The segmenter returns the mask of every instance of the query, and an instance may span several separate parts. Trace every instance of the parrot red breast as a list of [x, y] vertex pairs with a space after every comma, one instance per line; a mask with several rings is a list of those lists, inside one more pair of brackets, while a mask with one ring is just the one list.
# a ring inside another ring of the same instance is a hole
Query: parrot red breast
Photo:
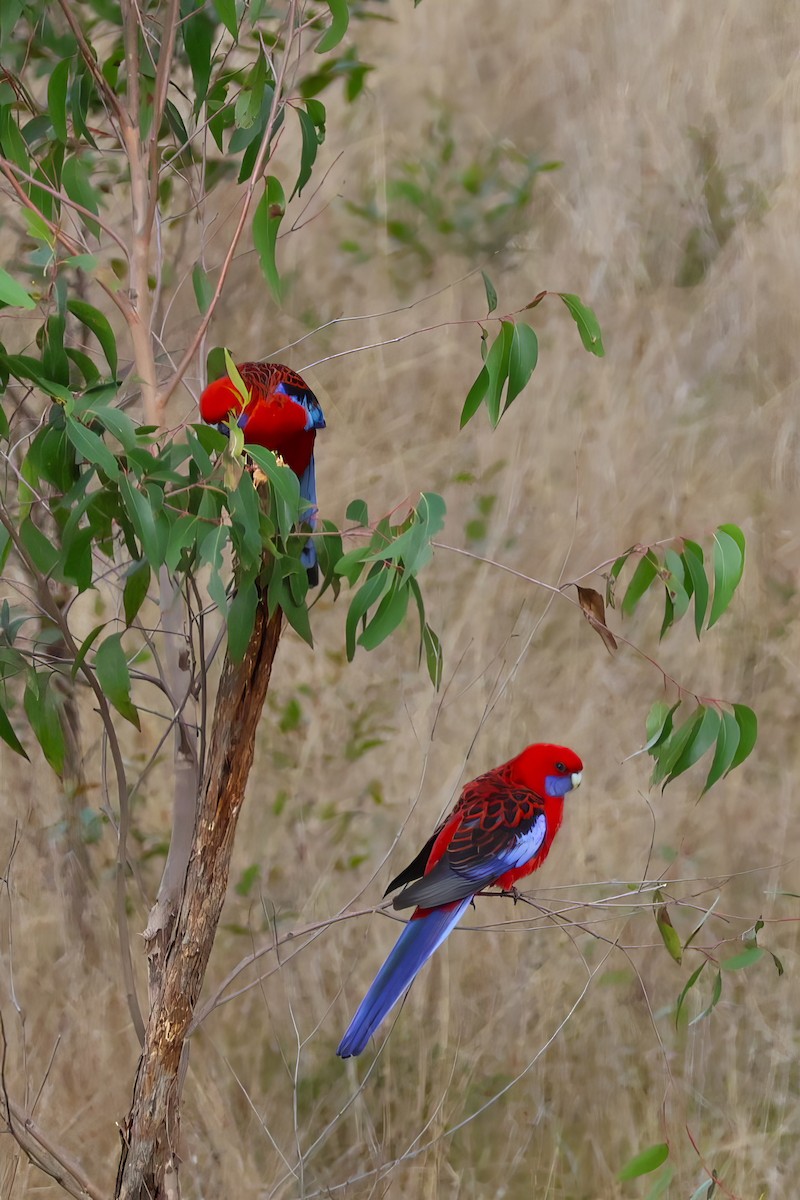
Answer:
[[492, 885], [509, 891], [517, 880], [536, 870], [545, 859], [562, 821], [565, 795], [581, 783], [583, 765], [578, 755], [564, 746], [534, 743], [508, 762], [467, 783], [450, 815], [439, 825], [414, 861], [389, 884], [385, 894], [402, 887], [392, 904], [396, 909], [416, 908], [361, 1003], [336, 1051], [342, 1059], [360, 1054], [388, 1012], [410, 986], [420, 969], [453, 930], [475, 894]]
[[[325, 418], [317, 398], [299, 374], [280, 363], [245, 362], [236, 366], [249, 394], [249, 402], [244, 402], [232, 380], [226, 375], [209, 384], [199, 399], [201, 419], [227, 433], [226, 421], [234, 419], [243, 431], [245, 443], [262, 446], [280, 456], [299, 478], [301, 496], [312, 506], [306, 517], [313, 526], [317, 502], [314, 456], [315, 431], [325, 428]], [[309, 539], [301, 557], [313, 586], [318, 580], [317, 559], [313, 539]]]

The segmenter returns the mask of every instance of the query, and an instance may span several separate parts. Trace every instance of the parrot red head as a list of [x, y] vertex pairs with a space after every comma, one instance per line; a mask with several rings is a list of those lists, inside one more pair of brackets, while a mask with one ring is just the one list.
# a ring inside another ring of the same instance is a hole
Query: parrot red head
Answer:
[[582, 760], [569, 748], [553, 744], [534, 744], [529, 746], [512, 761], [514, 776], [522, 784], [530, 788], [539, 795], [564, 796], [567, 792], [580, 785], [583, 768]]
[[226, 375], [214, 381], [205, 389], [200, 398], [199, 406], [202, 419], [208, 424], [216, 424], [227, 420], [231, 412], [237, 414], [241, 413], [244, 407], [241, 396], [232, 380]]

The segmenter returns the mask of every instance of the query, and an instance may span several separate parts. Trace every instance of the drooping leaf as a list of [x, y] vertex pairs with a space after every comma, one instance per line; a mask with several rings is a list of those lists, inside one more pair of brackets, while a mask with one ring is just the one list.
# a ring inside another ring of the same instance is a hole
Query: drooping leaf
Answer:
[[235, 0], [214, 0], [214, 7], [221, 21], [236, 43], [238, 40], [238, 26]]
[[535, 369], [538, 359], [538, 340], [535, 332], [528, 324], [518, 320], [514, 325], [509, 355], [507, 392], [503, 408], [504, 413], [526, 385]]
[[195, 7], [180, 23], [184, 44], [194, 83], [195, 112], [199, 110], [206, 97], [212, 69], [212, 52], [216, 30], [215, 23], [211, 20], [202, 7]]
[[71, 66], [71, 59], [63, 59], [53, 68], [48, 82], [47, 97], [48, 113], [56, 136], [61, 143], [66, 144], [68, 139], [67, 114], [67, 94], [69, 74]]
[[742, 532], [736, 525], [728, 524], [719, 527], [716, 531], [714, 537], [714, 592], [708, 624], [709, 630], [726, 610], [741, 579], [744, 567], [745, 555], [745, 540]]
[[703, 756], [716, 742], [721, 723], [721, 716], [719, 710], [711, 706], [703, 708], [701, 718], [697, 724], [692, 736], [685, 745], [682, 752], [670, 768], [670, 782], [687, 770]]
[[695, 626], [696, 634], [699, 639], [708, 605], [709, 591], [708, 581], [704, 567], [704, 556], [702, 548], [695, 542], [684, 540], [684, 551], [682, 556], [686, 572], [691, 580], [693, 589], [695, 613]]
[[123, 595], [123, 603], [126, 627], [131, 625], [147, 595], [151, 576], [150, 566], [146, 559], [132, 562], [126, 573]]
[[658, 929], [667, 950], [676, 963], [680, 965], [682, 961], [682, 945], [681, 940], [673, 925], [667, 906], [662, 904], [655, 907], [654, 913]]
[[12, 725], [2, 704], [0, 702], [0, 738], [16, 753], [29, 761], [29, 757], [18, 737]]
[[192, 270], [192, 282], [196, 300], [200, 313], [204, 315], [209, 310], [214, 293], [214, 288], [202, 264], [197, 261]]
[[717, 737], [717, 744], [711, 767], [703, 788], [703, 795], [720, 779], [724, 776], [731, 767], [741, 736], [738, 722], [733, 714], [727, 711], [723, 711]]
[[23, 703], [29, 723], [47, 761], [54, 772], [60, 776], [63, 772], [66, 748], [58, 701], [51, 685], [52, 675], [30, 671], [24, 694]]
[[640, 560], [629, 583], [622, 601], [622, 611], [624, 615], [629, 616], [633, 614], [638, 603], [655, 579], [658, 573], [659, 566], [658, 561], [652, 551], [648, 550]]
[[580, 607], [586, 618], [599, 635], [607, 649], [612, 653], [617, 649], [617, 644], [613, 635], [607, 626], [605, 616], [605, 608], [602, 596], [596, 590], [576, 585]]
[[130, 697], [131, 685], [129, 669], [121, 643], [121, 634], [117, 633], [110, 636], [102, 642], [95, 653], [94, 666], [98, 681], [107, 699], [122, 716], [140, 730], [139, 714]]
[[752, 751], [756, 743], [758, 734], [758, 721], [755, 712], [747, 706], [742, 704], [733, 704], [733, 710], [735, 719], [739, 728], [740, 736], [738, 744], [729, 768], [728, 772], [742, 764]]
[[712, 991], [711, 999], [707, 1007], [689, 1022], [691, 1026], [708, 1017], [721, 998], [722, 990], [722, 976], [719, 969], [716, 974], [715, 980]]
[[117, 353], [116, 340], [108, 319], [97, 309], [82, 300], [71, 298], [67, 302], [67, 308], [97, 339], [103, 351], [109, 366], [112, 376], [116, 376], [117, 366]]
[[677, 1028], [684, 1002], [689, 991], [694, 987], [707, 964], [707, 960], [703, 960], [700, 965], [691, 975], [680, 993], [676, 1004], [675, 1019], [675, 1023]]
[[72, 416], [67, 416], [66, 421], [66, 429], [68, 438], [75, 448], [87, 461], [100, 468], [112, 479], [117, 479], [120, 475], [120, 469], [116, 458], [100, 436]]
[[285, 195], [279, 180], [273, 176], [268, 176], [264, 193], [255, 210], [252, 226], [253, 240], [259, 256], [262, 272], [275, 300], [280, 304], [282, 297], [282, 283], [277, 269], [275, 249], [278, 232], [285, 210]]
[[600, 326], [592, 309], [582, 303], [577, 295], [565, 293], [559, 293], [560, 297], [567, 307], [576, 322], [584, 348], [598, 357], [604, 357], [604, 350]]
[[315, 48], [316, 54], [324, 54], [331, 50], [340, 43], [347, 31], [349, 20], [349, 12], [347, 0], [326, 0], [331, 11], [332, 22]]
[[229, 609], [227, 618], [228, 650], [231, 660], [235, 663], [241, 663], [253, 632], [258, 601], [258, 591], [253, 577], [240, 581]]

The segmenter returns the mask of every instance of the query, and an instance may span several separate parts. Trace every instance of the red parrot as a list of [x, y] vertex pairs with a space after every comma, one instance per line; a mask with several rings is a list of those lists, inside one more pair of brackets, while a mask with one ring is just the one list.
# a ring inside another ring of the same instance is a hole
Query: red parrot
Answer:
[[509, 891], [517, 880], [536, 870], [546, 858], [562, 820], [565, 794], [581, 783], [583, 765], [578, 755], [564, 746], [534, 743], [513, 759], [467, 783], [450, 815], [440, 824], [416, 858], [389, 885], [385, 892], [404, 887], [392, 902], [395, 909], [416, 908], [361, 1003], [336, 1051], [342, 1059], [360, 1054], [388, 1012], [410, 986], [422, 966], [453, 930], [475, 894], [492, 885]]
[[[248, 362], [236, 365], [251, 399], [245, 405], [233, 381], [226, 375], [209, 384], [200, 397], [199, 406], [202, 419], [227, 433], [226, 421], [234, 417], [243, 431], [245, 443], [263, 446], [281, 457], [300, 479], [300, 494], [313, 507], [309, 515], [312, 525], [317, 502], [314, 457], [314, 444], [317, 429], [325, 428], [325, 420], [319, 401], [299, 374], [282, 364]], [[318, 580], [317, 560], [313, 540], [309, 540], [301, 556], [309, 574], [309, 581], [313, 586]]]

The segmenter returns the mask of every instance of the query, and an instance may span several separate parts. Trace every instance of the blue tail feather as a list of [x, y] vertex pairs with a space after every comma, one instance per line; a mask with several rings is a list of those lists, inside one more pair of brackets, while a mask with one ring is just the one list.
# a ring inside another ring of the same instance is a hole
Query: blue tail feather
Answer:
[[379, 971], [353, 1018], [337, 1049], [337, 1054], [343, 1058], [358, 1055], [364, 1050], [371, 1037], [389, 1011], [410, 986], [420, 969], [447, 937], [458, 922], [471, 900], [471, 895], [454, 907], [434, 909], [424, 916], [408, 922], [387, 959]]
[[[312, 453], [309, 465], [300, 477], [300, 496], [313, 507], [305, 511], [303, 519], [316, 528], [317, 496], [314, 457]], [[319, 576], [316, 547], [313, 538], [308, 540], [301, 553], [301, 561], [308, 573], [309, 582], [310, 586], [316, 586], [319, 581]]]

